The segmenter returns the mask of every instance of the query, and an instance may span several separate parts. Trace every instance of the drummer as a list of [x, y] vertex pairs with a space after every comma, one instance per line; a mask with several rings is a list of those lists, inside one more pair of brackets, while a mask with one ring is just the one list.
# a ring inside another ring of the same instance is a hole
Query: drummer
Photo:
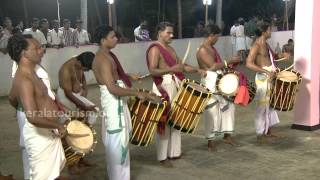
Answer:
[[[235, 112], [234, 104], [226, 100], [220, 95], [213, 95], [204, 113], [205, 136], [208, 141], [208, 151], [216, 151], [214, 140], [217, 136], [223, 135], [224, 142], [228, 144], [235, 145], [235, 144], [231, 136], [234, 130], [234, 110]], [[235, 64], [240, 62], [240, 56], [235, 56], [231, 58], [227, 61], [222, 61], [222, 60], [218, 52], [214, 46], [218, 40], [221, 32], [220, 28], [215, 25], [211, 24], [206, 26], [205, 33], [205, 39], [200, 46], [196, 54], [199, 66], [203, 70], [207, 71], [207, 76], [202, 78], [202, 81], [205, 86], [213, 92], [215, 92], [215, 87], [218, 73], [220, 73], [222, 69], [227, 67], [228, 65]]]
[[[58, 122], [59, 116], [59, 110], [57, 105], [49, 94], [50, 92], [46, 86], [45, 80], [38, 77], [39, 74], [35, 72], [37, 64], [39, 64], [44, 51], [39, 42], [30, 36], [14, 35], [9, 40], [7, 49], [11, 58], [18, 64], [18, 68], [14, 76], [9, 96], [9, 100], [11, 105], [21, 112], [25, 112], [25, 115], [20, 114], [19, 118], [24, 118], [24, 122], [19, 121], [19, 125], [23, 124], [22, 129], [23, 144], [26, 150], [28, 161], [27, 159], [29, 173], [27, 179], [59, 179], [60, 173], [64, 166], [65, 162], [65, 156], [60, 138], [66, 134], [66, 128]], [[55, 135], [51, 132], [56, 131]]]
[[256, 98], [258, 101], [258, 105], [256, 113], [255, 121], [255, 125], [257, 137], [257, 142], [261, 144], [262, 143], [269, 143], [270, 141], [269, 137], [276, 137], [271, 131], [271, 127], [279, 123], [279, 119], [277, 113], [274, 109], [270, 108], [269, 99], [270, 101], [271, 81], [269, 81], [273, 78], [275, 69], [274, 58], [271, 50], [267, 42], [267, 41], [271, 36], [271, 29], [270, 24], [264, 22], [257, 27], [256, 34], [256, 38], [250, 51], [246, 62], [246, 66], [251, 70], [256, 72], [255, 80], [257, 89], [256, 92]]
[[[57, 93], [57, 98], [59, 102], [64, 106], [71, 116], [75, 116], [74, 113], [78, 113], [78, 111], [94, 111], [86, 114], [89, 116], [86, 118], [88, 124], [93, 124], [96, 119], [94, 112], [97, 111], [97, 107], [91, 103], [87, 103], [91, 101], [85, 100], [88, 92], [84, 71], [89, 71], [92, 67], [92, 63], [95, 56], [93, 52], [84, 52], [79, 55], [71, 58], [62, 65], [59, 71], [59, 87]], [[87, 161], [82, 158], [77, 164], [73, 164], [69, 165], [68, 169], [70, 174], [78, 174], [82, 172], [83, 168], [95, 165]]]
[[102, 25], [95, 30], [94, 41], [100, 45], [92, 65], [93, 71], [98, 84], [99, 84], [101, 96], [101, 104], [103, 111], [102, 137], [105, 147], [107, 167], [109, 180], [130, 180], [130, 166], [129, 143], [129, 136], [131, 129], [131, 118], [127, 103], [127, 96], [135, 96], [143, 100], [154, 99], [154, 96], [145, 92], [140, 92], [131, 88], [131, 80], [137, 80], [140, 78], [135, 75], [129, 75], [125, 73], [120, 63], [115, 54], [111, 51], [117, 44], [118, 40], [115, 32], [112, 27]]
[[[185, 78], [182, 72], [188, 72], [204, 74], [205, 72], [197, 68], [184, 64], [180, 58], [177, 55], [174, 49], [169, 45], [172, 41], [174, 31], [173, 30], [174, 25], [168, 22], [161, 22], [157, 27], [157, 42], [150, 45], [146, 53], [148, 67], [151, 74], [153, 78], [153, 90], [156, 94], [160, 95], [169, 102], [172, 102], [173, 98], [177, 93], [177, 89], [180, 82]], [[156, 137], [157, 146], [157, 158], [161, 165], [168, 167], [172, 167], [172, 165], [168, 159], [176, 159], [180, 158], [181, 154], [181, 136], [180, 131], [170, 127], [166, 124], [167, 118], [167, 111], [158, 125], [157, 138]]]

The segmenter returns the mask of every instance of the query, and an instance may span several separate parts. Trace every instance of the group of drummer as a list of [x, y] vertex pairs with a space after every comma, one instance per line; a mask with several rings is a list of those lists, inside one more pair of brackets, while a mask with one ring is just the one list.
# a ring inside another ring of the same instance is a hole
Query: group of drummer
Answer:
[[[25, 179], [51, 179], [58, 178], [66, 161], [61, 141], [60, 139], [68, 135], [64, 121], [67, 117], [59, 115], [49, 117], [43, 116], [38, 112], [49, 111], [63, 112], [74, 111], [99, 111], [96, 106], [84, 100], [87, 94], [84, 71], [92, 70], [98, 83], [101, 94], [100, 98], [103, 115], [102, 120], [102, 138], [105, 148], [107, 167], [107, 172], [109, 179], [130, 179], [130, 159], [129, 154], [130, 132], [132, 132], [131, 115], [128, 105], [128, 97], [134, 96], [143, 101], [158, 101], [160, 95], [168, 104], [168, 110], [164, 111], [159, 121], [156, 136], [157, 159], [163, 166], [172, 167], [170, 160], [180, 158], [182, 154], [181, 149], [181, 130], [168, 123], [170, 117], [170, 107], [174, 106], [176, 97], [179, 93], [181, 83], [185, 81], [184, 72], [200, 74], [202, 84], [209, 94], [206, 107], [203, 113], [203, 118], [205, 122], [205, 135], [208, 140], [208, 150], [211, 151], [215, 149], [214, 139], [220, 135], [224, 135], [224, 142], [232, 145], [236, 145], [231, 136], [234, 130], [235, 113], [235, 104], [217, 91], [216, 83], [224, 72], [224, 69], [234, 69], [240, 61], [240, 56], [235, 56], [227, 60], [222, 60], [218, 52], [214, 47], [219, 38], [220, 30], [217, 25], [207, 25], [205, 38], [197, 52], [197, 57], [199, 68], [185, 64], [177, 55], [175, 51], [170, 45], [172, 41], [174, 32], [174, 25], [168, 22], [161, 22], [157, 27], [157, 41], [151, 44], [146, 53], [147, 65], [153, 80], [152, 93], [132, 89], [131, 81], [142, 79], [139, 75], [125, 73], [117, 57], [111, 51], [116, 45], [118, 40], [112, 27], [106, 26], [99, 26], [94, 33], [95, 42], [99, 44], [99, 50], [94, 54], [90, 52], [85, 52], [67, 61], [61, 68], [59, 72], [59, 88], [56, 96], [47, 94], [52, 94], [49, 83], [42, 83], [49, 77], [39, 75], [39, 68], [43, 72], [44, 68], [39, 65], [44, 52], [39, 43], [31, 37], [25, 36], [14, 36], [9, 40], [8, 49], [9, 55], [18, 65], [17, 72], [14, 76], [12, 88], [9, 97], [10, 103], [24, 114], [20, 119], [21, 145], [25, 155], [24, 159]], [[271, 127], [279, 122], [277, 114], [269, 105], [271, 83], [269, 79], [273, 77], [275, 68], [273, 55], [266, 41], [271, 35], [270, 24], [264, 23], [257, 28], [257, 37], [252, 46], [246, 64], [248, 68], [256, 72], [256, 96], [258, 104], [255, 122], [257, 136], [260, 143], [267, 142], [274, 136], [271, 132]], [[234, 95], [237, 103], [248, 104], [249, 98], [247, 80], [243, 74], [237, 73], [239, 77], [239, 84], [243, 84], [243, 89], [239, 88], [238, 94]], [[90, 166], [90, 163], [81, 158], [76, 164], [70, 165], [69, 170], [76, 173], [84, 166]], [[93, 119], [80, 113], [78, 117], [86, 119]], [[90, 126], [96, 121], [92, 120], [84, 122]], [[51, 135], [54, 128], [55, 136]], [[37, 146], [42, 143], [41, 148]]]

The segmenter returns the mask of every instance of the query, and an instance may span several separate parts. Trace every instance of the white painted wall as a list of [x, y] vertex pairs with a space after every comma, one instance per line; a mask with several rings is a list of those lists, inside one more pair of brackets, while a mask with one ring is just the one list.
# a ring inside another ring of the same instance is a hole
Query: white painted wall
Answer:
[[[145, 53], [151, 42], [139, 42], [137, 43], [118, 44], [116, 48], [113, 51], [118, 57], [126, 72], [133, 73], [147, 74], [148, 70], [146, 64], [146, 60]], [[80, 48], [68, 47], [61, 49], [47, 49], [46, 53], [42, 60], [42, 64], [47, 70], [49, 74], [53, 88], [57, 88], [58, 84], [58, 72], [61, 65], [71, 57], [85, 51], [89, 51], [96, 52], [99, 47], [92, 45], [88, 46], [81, 46]], [[186, 63], [197, 66], [196, 56], [196, 51], [203, 39], [201, 38], [193, 38], [189, 39], [178, 39], [173, 41], [172, 45], [175, 49], [179, 57], [183, 58], [189, 41], [190, 41], [190, 51]], [[11, 87], [11, 73], [12, 61], [8, 55], [0, 54], [0, 59], [1, 63], [0, 68], [0, 96], [4, 96], [7, 95]], [[230, 36], [222, 36], [216, 44], [216, 47], [220, 53], [223, 59], [229, 57], [233, 54]], [[284, 43], [285, 45], [289, 38], [293, 38], [293, 31], [285, 31], [283, 32], [274, 32], [269, 42], [272, 48], [276, 48], [276, 43], [279, 42], [281, 48]], [[92, 72], [86, 74], [89, 85], [96, 83]]]

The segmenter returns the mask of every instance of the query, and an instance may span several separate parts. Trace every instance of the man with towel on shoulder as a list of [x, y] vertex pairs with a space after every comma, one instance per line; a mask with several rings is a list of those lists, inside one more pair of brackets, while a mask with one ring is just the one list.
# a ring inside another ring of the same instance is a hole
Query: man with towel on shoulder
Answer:
[[[234, 145], [235, 144], [230, 135], [234, 132], [234, 123], [235, 119], [234, 115], [235, 109], [234, 104], [228, 101], [220, 95], [213, 95], [209, 102], [208, 106], [204, 113], [205, 129], [205, 135], [208, 140], [208, 151], [215, 151], [215, 145], [213, 140], [219, 135], [223, 135], [224, 142], [228, 144]], [[221, 73], [221, 70], [228, 67], [228, 64], [235, 64], [240, 62], [240, 56], [234, 56], [228, 61], [223, 62], [217, 50], [214, 46], [217, 41], [218, 41], [221, 31], [219, 27], [215, 25], [207, 25], [205, 39], [197, 52], [197, 58], [200, 68], [207, 71], [207, 76], [202, 78], [202, 83], [209, 89], [213, 92], [216, 92], [216, 84], [218, 73]]]

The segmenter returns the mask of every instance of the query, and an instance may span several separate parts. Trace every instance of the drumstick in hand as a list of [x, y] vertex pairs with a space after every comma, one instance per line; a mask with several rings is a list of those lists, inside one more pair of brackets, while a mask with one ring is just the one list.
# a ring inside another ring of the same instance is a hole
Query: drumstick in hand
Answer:
[[85, 134], [70, 133], [67, 133], [67, 136], [74, 137], [85, 137], [91, 135], [87, 133]]
[[190, 49], [190, 41], [189, 39], [188, 44], [186, 51], [182, 60], [182, 64], [184, 64], [188, 56]]
[[151, 75], [150, 73], [143, 75], [139, 77], [139, 80], [143, 79]]
[[274, 60], [274, 61], [278, 62], [279, 61], [287, 60], [287, 58], [285, 57], [283, 58], [282, 58]]

